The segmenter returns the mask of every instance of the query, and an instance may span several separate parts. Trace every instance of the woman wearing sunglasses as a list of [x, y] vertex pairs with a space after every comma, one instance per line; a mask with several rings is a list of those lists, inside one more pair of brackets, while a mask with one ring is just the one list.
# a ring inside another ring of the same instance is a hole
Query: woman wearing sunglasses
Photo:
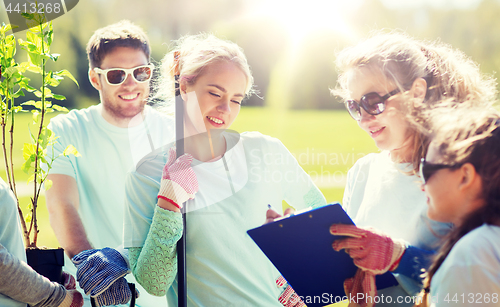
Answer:
[[429, 217], [438, 221], [454, 223], [455, 227], [446, 237], [428, 272], [421, 306], [500, 306], [500, 117], [498, 112], [492, 110], [463, 108], [450, 112], [449, 108], [433, 116], [432, 125], [433, 136], [426, 158], [421, 164], [421, 176], [427, 197]]
[[139, 283], [149, 292], [155, 295], [166, 295], [170, 306], [177, 306], [177, 267], [176, 244], [182, 234], [183, 226], [180, 210], [186, 213], [186, 249], [188, 306], [282, 306], [279, 299], [286, 286], [276, 284], [279, 273], [246, 233], [247, 230], [261, 225], [269, 204], [275, 208], [281, 207], [283, 200], [298, 209], [327, 204], [323, 196], [287, 149], [276, 139], [253, 132], [236, 133], [227, 130], [237, 118], [243, 99], [251, 93], [253, 79], [244, 52], [235, 44], [209, 35], [185, 36], [178, 41], [175, 50], [165, 56], [158, 84], [160, 91], [156, 96], [173, 100], [176, 79], [185, 106], [184, 133], [184, 146], [186, 154], [176, 159], [174, 148], [166, 147], [160, 152], [144, 159], [128, 177], [126, 202], [128, 209], [125, 215], [125, 247], [129, 249], [131, 268]]
[[[358, 160], [348, 173], [343, 202], [343, 206], [357, 226], [332, 225], [330, 232], [351, 237], [334, 243], [333, 248], [337, 250], [345, 249], [359, 268], [354, 278], [345, 281], [346, 293], [355, 297], [359, 293], [359, 303], [365, 306], [381, 306], [388, 305], [397, 306], [414, 305], [410, 297], [422, 289], [420, 275], [429, 263], [428, 255], [433, 254], [437, 247], [438, 238], [450, 231], [451, 225], [430, 220], [426, 214], [426, 199], [416, 176], [421, 158], [425, 155], [428, 142], [426, 137], [416, 129], [417, 124], [426, 126], [426, 119], [422, 112], [444, 98], [453, 98], [461, 103], [469, 99], [467, 104], [481, 104], [482, 99], [489, 99], [495, 95], [494, 82], [481, 75], [477, 65], [468, 59], [460, 52], [442, 44], [421, 42], [399, 33], [379, 33], [353, 47], [344, 50], [337, 56], [337, 64], [341, 71], [338, 90], [333, 91], [345, 99], [346, 108], [362, 129], [370, 135], [381, 152], [370, 154]], [[399, 281], [399, 286], [381, 290], [376, 298], [375, 276], [391, 270]]]

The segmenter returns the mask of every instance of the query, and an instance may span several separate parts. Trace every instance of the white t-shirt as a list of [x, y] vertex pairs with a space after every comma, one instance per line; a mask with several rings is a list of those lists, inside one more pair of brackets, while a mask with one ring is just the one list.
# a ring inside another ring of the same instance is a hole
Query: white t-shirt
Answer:
[[500, 227], [491, 225], [484, 224], [468, 233], [455, 244], [447, 257], [432, 278], [430, 295], [431, 297], [431, 305], [436, 307], [445, 306], [465, 307], [466, 306], [484, 306], [489, 307], [500, 306]]
[[[17, 205], [14, 195], [2, 178], [0, 178], [0, 244], [4, 246], [8, 251], [8, 252], [26, 263], [26, 254], [23, 242], [21, 230], [20, 220], [18, 212]], [[4, 307], [25, 307], [26, 304], [14, 300], [1, 294], [0, 295], [0, 306]]]
[[[300, 167], [295, 159], [279, 140], [254, 132], [247, 132], [240, 135], [233, 133], [225, 133], [228, 150], [223, 158], [214, 162], [204, 163], [197, 161], [193, 163], [199, 185], [199, 189], [194, 198], [186, 203], [187, 212], [187, 261], [188, 306], [282, 306], [278, 301], [280, 291], [274, 282], [280, 274], [248, 235], [246, 231], [264, 224], [268, 203], [279, 212], [284, 200], [298, 210], [311, 206], [321, 206], [326, 204], [325, 199], [306, 173]], [[127, 182], [127, 195], [128, 211], [125, 216], [125, 247], [141, 247], [147, 237], [155, 209], [161, 178], [162, 169], [168, 157], [168, 148], [156, 155], [152, 155], [139, 165], [136, 171], [130, 173]], [[171, 306], [177, 306], [177, 283], [175, 280], [166, 295]]]
[[[67, 114], [57, 116], [50, 121], [49, 128], [59, 137], [58, 143], [54, 145], [55, 156], [63, 152], [67, 145], [72, 144], [79, 152], [81, 157], [67, 156], [60, 156], [53, 164], [49, 174], [63, 174], [75, 178], [78, 187], [79, 197], [79, 207], [78, 211], [88, 238], [94, 248], [102, 248], [106, 247], [117, 248], [123, 245], [123, 218], [126, 174], [141, 158], [158, 148], [175, 140], [174, 121], [172, 117], [159, 113], [147, 105], [145, 109], [145, 120], [141, 121], [140, 115], [131, 121], [139, 124], [129, 128], [121, 128], [108, 123], [101, 115], [101, 104], [84, 109], [71, 111]], [[158, 302], [157, 298], [147, 294], [145, 290], [138, 288], [142, 295], [136, 302], [138, 306], [158, 306], [154, 301]], [[76, 269], [68, 257], [65, 257], [65, 269], [72, 274], [76, 274]], [[153, 303], [147, 303], [147, 299], [153, 299]], [[130, 273], [128, 280], [133, 281]]]
[[[411, 170], [411, 165], [394, 163], [390, 158], [389, 152], [385, 151], [379, 153], [372, 153], [358, 160], [348, 173], [346, 186], [343, 199], [343, 207], [357, 226], [366, 227], [372, 227], [379, 230], [396, 239], [402, 239], [411, 245], [426, 250], [437, 250], [440, 239], [451, 229], [451, 224], [440, 223], [430, 220], [427, 216], [427, 206], [425, 193], [420, 189], [420, 179], [413, 175], [408, 175], [403, 172]], [[394, 304], [399, 296], [415, 295], [421, 288], [414, 280], [400, 274], [394, 274], [401, 285], [379, 291], [378, 295], [392, 296]], [[406, 306], [402, 302], [399, 306]], [[385, 306], [380, 303], [376, 306]]]

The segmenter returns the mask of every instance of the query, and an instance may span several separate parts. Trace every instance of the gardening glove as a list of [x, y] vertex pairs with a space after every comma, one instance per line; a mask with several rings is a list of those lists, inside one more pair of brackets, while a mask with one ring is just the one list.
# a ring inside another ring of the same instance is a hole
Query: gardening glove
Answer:
[[176, 151], [174, 146], [169, 151], [169, 158], [163, 169], [160, 190], [158, 194], [158, 198], [162, 198], [170, 202], [179, 208], [181, 208], [183, 203], [189, 199], [193, 199], [195, 194], [198, 190], [198, 182], [194, 171], [191, 166], [193, 158], [190, 154], [184, 154], [176, 160]]
[[72, 261], [77, 266], [77, 279], [84, 292], [92, 297], [97, 296], [102, 293], [112, 285], [119, 279], [130, 273], [130, 270], [128, 260], [121, 253], [114, 249], [110, 248], [105, 248], [101, 249], [95, 249], [83, 251], [77, 255], [73, 257]]
[[76, 290], [66, 290], [66, 295], [64, 299], [58, 307], [82, 307], [84, 303], [83, 297], [81, 293]]
[[[344, 282], [344, 290], [350, 302], [349, 307], [361, 306], [362, 307], [370, 307], [374, 306], [375, 298], [377, 294], [375, 282], [375, 275], [367, 271], [363, 271], [362, 269], [358, 269], [354, 277], [346, 279]], [[357, 295], [362, 294], [364, 295]]]
[[[124, 304], [128, 303], [132, 297], [132, 293], [127, 280], [123, 277], [121, 277], [102, 293], [96, 296], [91, 296], [95, 301], [95, 306], [99, 307], [102, 306], [106, 306]], [[139, 297], [139, 291], [136, 289], [134, 294], [136, 299]]]
[[[350, 256], [354, 260], [354, 264], [360, 269], [352, 279], [348, 279], [344, 282], [344, 286], [351, 294], [362, 293], [370, 294], [374, 301], [374, 297], [377, 293], [375, 283], [375, 276], [379, 275], [396, 268], [406, 248], [406, 243], [402, 240], [394, 240], [388, 236], [372, 228], [361, 228], [351, 225], [336, 224], [330, 227], [330, 233], [337, 236], [346, 236], [351, 237], [334, 241], [332, 247], [337, 251], [344, 249]], [[365, 301], [360, 306], [372, 306], [374, 305]]]
[[70, 290], [76, 289], [76, 281], [74, 277], [70, 274], [66, 272], [63, 271], [62, 273], [63, 279], [63, 285], [65, 289]]
[[278, 299], [281, 304], [286, 307], [307, 307], [304, 303], [293, 289], [282, 276], [279, 276], [276, 280], [276, 284], [278, 288], [283, 288], [284, 290], [283, 291]]

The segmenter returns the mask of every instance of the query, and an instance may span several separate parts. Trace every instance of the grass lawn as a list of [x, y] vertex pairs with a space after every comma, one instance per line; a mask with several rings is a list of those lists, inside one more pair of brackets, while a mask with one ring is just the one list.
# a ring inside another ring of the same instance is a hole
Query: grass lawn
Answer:
[[357, 123], [351, 118], [345, 110], [279, 110], [267, 108], [247, 107], [243, 106], [237, 119], [231, 128], [239, 132], [248, 131], [257, 131], [280, 139], [283, 143], [297, 159], [303, 168], [308, 172], [321, 172], [333, 174], [337, 171], [346, 172], [354, 163], [357, 159], [369, 153], [378, 151], [372, 139], [358, 127]]
[[362, 130], [358, 126], [345, 110], [278, 110], [269, 108], [251, 107], [243, 106], [237, 119], [233, 124], [231, 128], [239, 132], [248, 131], [257, 131], [278, 138], [290, 151], [296, 158], [299, 163], [311, 177], [320, 176], [335, 176], [335, 180], [338, 186], [320, 187], [328, 202], [341, 202], [343, 193], [343, 182], [347, 172], [359, 158], [369, 153], [378, 151], [372, 139]]

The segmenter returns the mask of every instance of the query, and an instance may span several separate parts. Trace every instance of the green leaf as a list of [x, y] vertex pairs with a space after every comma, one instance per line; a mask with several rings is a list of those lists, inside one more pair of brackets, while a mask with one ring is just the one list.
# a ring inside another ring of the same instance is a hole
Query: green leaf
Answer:
[[13, 94], [13, 98], [17, 98], [21, 96], [25, 96], [25, 95], [21, 88], [17, 91], [17, 92]]
[[26, 105], [27, 106], [35, 106], [35, 102], [34, 100], [31, 100], [21, 103], [22, 106]]
[[40, 133], [39, 138], [39, 142], [42, 149], [44, 149], [47, 147], [49, 140], [51, 137], [53, 133], [50, 129], [48, 129], [45, 127], [43, 127]]
[[0, 33], [3, 34], [4, 34], [9, 31], [13, 29], [18, 28], [18, 26], [9, 24], [5, 25], [4, 23], [1, 29], [0, 28]]
[[37, 182], [40, 186], [43, 182], [43, 178], [40, 172], [39, 171], [37, 178]]
[[56, 94], [54, 94], [52, 95], [54, 99], [61, 100], [65, 100], [66, 98], [65, 96]]
[[67, 113], [70, 111], [65, 107], [54, 104], [52, 107], [57, 111], [65, 112]]
[[22, 45], [23, 49], [30, 53], [39, 54], [37, 45], [31, 42], [25, 41]]
[[27, 70], [31, 72], [40, 74], [42, 73], [42, 69], [38, 66], [32, 64], [34, 63], [30, 63], [30, 64], [27, 68]]
[[[44, 151], [43, 154], [43, 156], [40, 156], [40, 159], [41, 163], [47, 164], [47, 161], [45, 157], [46, 155], [46, 151]], [[44, 172], [43, 169], [40, 169], [42, 173]]]
[[4, 55], [6, 59], [12, 59], [16, 52], [16, 43], [14, 35], [10, 35], [5, 38], [5, 46], [6, 50], [5, 55]]
[[45, 191], [49, 190], [52, 186], [53, 182], [51, 180], [47, 179], [46, 179], [44, 183], [45, 189]]
[[[20, 105], [29, 105], [33, 106], [38, 109], [41, 110], [42, 108], [42, 101], [38, 101], [34, 102], [35, 101], [31, 100], [27, 102]], [[38, 112], [37, 110], [32, 110], [33, 113], [35, 111]], [[46, 100], [46, 107], [48, 102]]]
[[22, 70], [22, 67], [16, 66], [11, 67], [5, 68], [4, 73], [3, 71], [3, 76], [7, 78], [13, 77], [15, 74]]
[[79, 85], [77, 81], [71, 73], [67, 70], [62, 70], [57, 72], [56, 72], [53, 74], [60, 76], [65, 76], [69, 78], [79, 87]]
[[[31, 165], [33, 161], [30, 159], [29, 159], [25, 161], [22, 166], [22, 170], [27, 174], [29, 174], [30, 168], [31, 170]], [[33, 181], [34, 175], [34, 173], [32, 176], [33, 178], [30, 177], [28, 180], [28, 183], [32, 181]]]
[[34, 32], [38, 30], [38, 27], [40, 23], [37, 19], [38, 19], [37, 16], [38, 15], [40, 14], [32, 14], [33, 16], [31, 20], [27, 20], [26, 23], [26, 24], [29, 28], [31, 32], [32, 31]]
[[46, 83], [51, 86], [53, 87], [57, 87], [64, 78], [56, 75], [51, 71], [50, 71], [47, 76], [46, 79]]
[[[45, 93], [45, 98], [52, 98], [53, 96], [51, 89], [45, 86], [44, 85], [43, 89]], [[42, 91], [42, 88], [41, 89]]]
[[53, 131], [48, 128], [46, 128], [49, 132], [50, 130], [49, 143], [49, 144], [53, 143], [58, 137], [54, 132], [53, 134]]
[[21, 112], [23, 112], [24, 111], [21, 106], [15, 106], [11, 108], [12, 112], [16, 113]]
[[36, 124], [38, 121], [41, 114], [38, 110], [34, 110], [32, 111], [33, 115], [32, 116], [33, 120], [33, 124]]
[[[49, 48], [51, 44], [52, 44], [54, 31], [53, 31], [51, 27], [50, 26], [50, 30], [47, 33], [47, 40], [48, 46]], [[57, 61], [57, 57], [56, 59], [53, 61]]]
[[60, 54], [55, 53], [53, 54], [46, 54], [47, 56], [55, 62], [57, 61], [60, 56]]
[[34, 14], [27, 13], [23, 13], [21, 14], [22, 16], [23, 17], [28, 20], [33, 20], [34, 18]]
[[36, 46], [38, 46], [41, 41], [39, 37], [34, 33], [31, 31], [27, 31], [26, 35], [27, 41], [32, 43]]
[[[38, 54], [36, 54], [32, 52], [28, 52], [29, 57], [30, 61], [33, 65], [38, 66], [38, 67], [42, 65], [42, 56]], [[39, 70], [41, 74], [41, 69], [39, 69]]]
[[23, 148], [23, 157], [25, 161], [26, 161], [36, 154], [36, 145], [31, 143], [24, 143]]
[[[51, 91], [50, 88], [45, 87], [45, 98], [52, 98], [53, 96]], [[39, 97], [37, 98], [42, 98], [42, 92], [38, 90], [34, 92], [35, 96]], [[40, 107], [41, 109], [41, 104]]]
[[70, 144], [66, 148], [63, 152], [63, 154], [64, 156], [73, 155], [76, 157], [82, 156], [81, 155], [74, 146]]
[[36, 90], [36, 89], [30, 86], [28, 82], [29, 80], [28, 78], [24, 78], [24, 79], [28, 79], [28, 81], [24, 81], [20, 83], [20, 86], [25, 89], [29, 92], [32, 92]]

